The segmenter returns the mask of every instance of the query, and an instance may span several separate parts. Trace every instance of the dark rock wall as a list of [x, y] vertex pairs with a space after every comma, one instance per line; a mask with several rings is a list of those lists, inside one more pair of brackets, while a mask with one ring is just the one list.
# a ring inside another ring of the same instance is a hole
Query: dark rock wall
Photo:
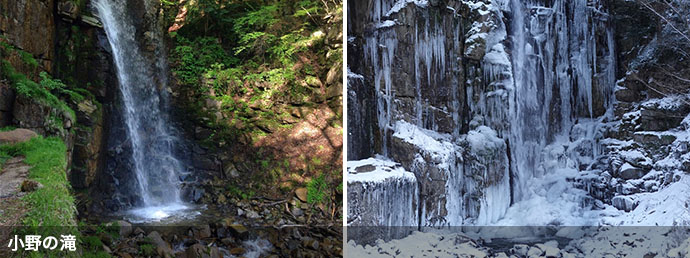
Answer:
[[15, 48], [25, 51], [33, 56], [40, 64], [36, 67], [25, 64], [17, 54], [0, 57], [6, 60], [19, 72], [25, 74], [31, 79], [37, 82], [41, 80], [38, 74], [44, 71], [56, 79], [60, 79], [68, 89], [79, 93], [85, 99], [77, 101], [59, 95], [75, 113], [76, 117], [35, 100], [15, 93], [13, 88], [5, 81], [0, 79], [0, 126], [13, 126], [31, 129], [45, 136], [57, 136], [63, 139], [68, 149], [68, 161], [67, 174], [73, 188], [79, 192], [91, 189], [104, 167], [104, 150], [110, 130], [108, 108], [114, 104], [113, 92], [117, 92], [117, 85], [105, 36], [97, 20], [84, 6], [77, 6], [70, 0], [48, 1], [0, 1], [0, 34], [3, 40]]

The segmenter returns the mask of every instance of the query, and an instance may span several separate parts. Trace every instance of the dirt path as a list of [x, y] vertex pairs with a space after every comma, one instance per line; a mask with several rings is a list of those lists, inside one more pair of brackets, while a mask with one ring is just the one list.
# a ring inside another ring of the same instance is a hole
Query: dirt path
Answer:
[[27, 211], [26, 204], [19, 198], [24, 195], [20, 190], [20, 185], [27, 177], [30, 166], [23, 163], [24, 157], [15, 157], [8, 160], [5, 164], [0, 173], [0, 257], [8, 257], [9, 253], [7, 247], [8, 242], [12, 235], [13, 226], [21, 225], [21, 220]]
[[[1, 204], [3, 199], [15, 196], [20, 192], [19, 188], [21, 184], [26, 178], [28, 175], [28, 171], [31, 167], [23, 163], [24, 157], [15, 157], [8, 160], [3, 167], [2, 172], [0, 172], [0, 202]], [[0, 212], [1, 210], [3, 206], [0, 206]]]

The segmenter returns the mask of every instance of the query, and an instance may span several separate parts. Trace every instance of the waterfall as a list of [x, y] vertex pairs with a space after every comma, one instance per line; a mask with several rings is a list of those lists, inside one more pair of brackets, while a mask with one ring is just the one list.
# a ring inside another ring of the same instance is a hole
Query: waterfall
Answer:
[[[615, 60], [611, 28], [606, 24], [608, 16], [603, 10], [602, 4], [597, 1], [569, 1], [559, 0], [553, 1], [551, 6], [546, 6], [534, 1], [511, 0], [512, 21], [512, 58], [515, 88], [514, 101], [510, 107], [512, 115], [510, 140], [511, 144], [513, 171], [516, 181], [515, 200], [522, 200], [527, 194], [526, 184], [533, 178], [542, 176], [550, 171], [544, 167], [544, 153], [546, 145], [556, 142], [568, 142], [571, 128], [580, 120], [595, 117], [603, 114], [595, 114], [595, 95], [604, 96], [600, 109], [608, 109], [615, 80]], [[597, 35], [598, 31], [603, 31], [606, 40], [598, 47]], [[600, 47], [606, 52], [599, 57], [596, 50]]]
[[[143, 56], [135, 36], [137, 31], [126, 11], [127, 4], [125, 0], [97, 0], [93, 3], [104, 27], [111, 49], [117, 72], [122, 100], [122, 109], [127, 131], [128, 141], [132, 148], [131, 157], [136, 183], [137, 193], [128, 193], [140, 197], [144, 208], [157, 207], [180, 207], [182, 203], [180, 193], [180, 178], [185, 172], [182, 162], [174, 155], [174, 149], [180, 142], [168, 122], [165, 106], [166, 89], [165, 80], [157, 81], [155, 76], [159, 69], [153, 69], [160, 63], [148, 60]], [[163, 212], [152, 212], [152, 216], [164, 217]]]
[[[401, 163], [406, 170], [415, 174], [419, 187], [418, 226], [495, 225], [522, 225], [532, 223], [514, 211], [529, 209], [529, 203], [558, 202], [569, 209], [552, 211], [560, 215], [580, 212], [583, 197], [567, 179], [577, 176], [600, 154], [599, 140], [601, 122], [612, 110], [616, 65], [613, 30], [605, 1], [569, 0], [507, 0], [447, 2], [400, 0], [372, 0], [366, 1], [369, 12], [362, 23], [361, 38], [352, 37], [350, 47], [361, 47], [361, 65], [355, 68], [361, 75], [349, 75], [351, 89], [373, 88], [372, 94], [351, 93], [350, 99], [360, 104], [353, 111], [356, 123], [363, 123], [368, 110], [375, 110], [374, 120], [364, 127], [378, 129], [379, 157]], [[371, 98], [375, 105], [363, 106], [363, 98]], [[579, 223], [573, 214], [564, 223]], [[466, 8], [469, 14], [459, 12], [459, 7]]]

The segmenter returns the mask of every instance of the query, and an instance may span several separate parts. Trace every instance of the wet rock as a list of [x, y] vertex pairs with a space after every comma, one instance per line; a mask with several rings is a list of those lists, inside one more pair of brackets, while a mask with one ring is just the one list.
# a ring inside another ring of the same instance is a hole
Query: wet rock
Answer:
[[193, 160], [193, 164], [195, 168], [203, 170], [214, 171], [218, 171], [219, 169], [219, 165], [214, 159], [212, 156], [204, 155], [194, 155]]
[[231, 233], [235, 236], [241, 239], [245, 239], [248, 237], [249, 233], [248, 229], [244, 226], [240, 224], [231, 224], [233, 225], [229, 225], [228, 227]]
[[203, 225], [195, 230], [195, 234], [197, 238], [210, 238], [212, 234], [211, 230], [210, 225]]
[[0, 144], [13, 144], [27, 141], [36, 136], [37, 136], [37, 133], [31, 130], [20, 128], [18, 128], [11, 131], [4, 132], [0, 132]]
[[170, 244], [163, 240], [160, 234], [156, 231], [151, 231], [153, 232], [149, 233], [147, 237], [150, 238], [153, 244], [156, 248], [156, 250], [159, 256], [164, 257], [172, 257], [173, 255], [173, 251], [170, 245]]
[[222, 238], [221, 240], [221, 244], [222, 243], [227, 246], [228, 246], [233, 243], [234, 243], [234, 240], [231, 238]]
[[194, 202], [199, 202], [204, 195], [205, 191], [204, 189], [194, 189], [193, 191], [192, 198]]
[[214, 256], [210, 255], [209, 248], [201, 244], [197, 243], [189, 247], [185, 252], [186, 258], [201, 258], [220, 257], [218, 256]]
[[115, 227], [116, 226], [119, 227], [118, 232], [119, 232], [119, 236], [121, 239], [129, 236], [133, 232], [133, 228], [131, 224], [125, 221], [120, 220], [113, 223]]
[[237, 248], [232, 248], [230, 251], [231, 254], [234, 255], [241, 255], [246, 253], [246, 249], [245, 249], [241, 247], [235, 247]]

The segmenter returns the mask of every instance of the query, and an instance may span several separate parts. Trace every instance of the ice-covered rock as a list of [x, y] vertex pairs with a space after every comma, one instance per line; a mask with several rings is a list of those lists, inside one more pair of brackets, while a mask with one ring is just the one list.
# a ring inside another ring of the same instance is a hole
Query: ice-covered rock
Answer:
[[688, 104], [687, 100], [684, 101], [680, 98], [686, 98], [681, 96], [671, 96], [659, 99], [651, 99], [641, 104], [640, 117], [640, 129], [647, 131], [662, 131], [671, 129], [679, 126], [684, 119], [690, 112], [690, 104]]
[[438, 226], [447, 225], [456, 226], [469, 223], [488, 224], [500, 219], [510, 204], [510, 191], [506, 147], [504, 141], [496, 136], [496, 132], [488, 127], [482, 126], [468, 133], [466, 137], [453, 142], [449, 136], [424, 129], [403, 121], [397, 121], [395, 127], [395, 132], [391, 141], [391, 157], [399, 162], [408, 170], [414, 172], [420, 185], [420, 194], [425, 197], [420, 202], [422, 226]]
[[352, 227], [351, 233], [353, 237], [357, 236], [361, 241], [396, 238], [407, 235], [412, 230], [416, 230], [418, 222], [417, 218], [418, 194], [417, 182], [414, 174], [406, 171], [397, 163], [387, 160], [383, 157], [348, 162], [348, 213], [347, 224]]
[[627, 212], [632, 211], [636, 207], [638, 203], [635, 200], [633, 196], [616, 196], [612, 198], [612, 205], [618, 209], [623, 210]]
[[640, 178], [645, 175], [646, 171], [644, 169], [633, 166], [629, 163], [625, 163], [624, 165], [620, 167], [619, 172], [619, 177], [623, 179], [636, 179]]

